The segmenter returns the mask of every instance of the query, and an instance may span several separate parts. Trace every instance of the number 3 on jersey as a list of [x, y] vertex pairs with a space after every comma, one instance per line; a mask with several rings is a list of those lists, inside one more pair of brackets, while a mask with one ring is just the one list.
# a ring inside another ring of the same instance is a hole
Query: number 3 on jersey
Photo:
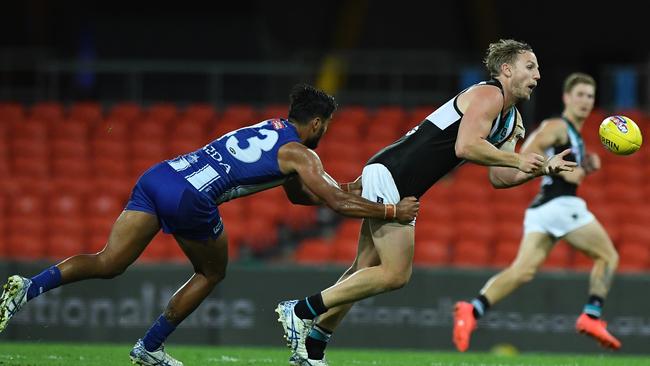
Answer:
[[226, 149], [237, 159], [246, 163], [254, 163], [260, 159], [263, 151], [270, 151], [274, 146], [278, 140], [279, 136], [276, 131], [264, 129], [259, 129], [257, 133], [264, 136], [263, 138], [256, 136], [251, 137], [247, 139], [248, 147], [242, 149], [239, 146], [239, 141], [235, 135], [229, 137], [226, 142]]

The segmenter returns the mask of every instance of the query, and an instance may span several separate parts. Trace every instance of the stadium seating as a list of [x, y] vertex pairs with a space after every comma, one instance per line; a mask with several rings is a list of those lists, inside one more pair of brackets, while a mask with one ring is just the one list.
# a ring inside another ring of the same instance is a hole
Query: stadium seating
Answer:
[[[217, 109], [212, 104], [198, 103], [181, 106], [166, 102], [144, 105], [128, 102], [107, 105], [94, 101], [77, 101], [68, 105], [49, 100], [31, 105], [0, 101], [0, 256], [21, 259], [59, 259], [77, 252], [95, 252], [103, 248], [112, 225], [127, 201], [132, 185], [142, 172], [158, 161], [197, 149], [219, 135], [265, 118], [286, 117], [287, 105], [254, 106], [245, 104], [230, 105]], [[539, 188], [538, 180], [513, 189], [495, 190], [489, 186], [486, 168], [466, 163], [421, 197], [422, 208], [417, 220], [414, 263], [419, 266], [503, 267], [509, 264], [516, 253], [522, 233], [524, 211]], [[600, 149], [596, 128], [602, 119], [613, 112], [595, 110], [587, 121], [584, 136], [590, 150], [599, 153], [604, 169], [588, 177], [579, 190], [620, 251], [622, 271], [650, 271], [650, 210], [650, 148], [623, 158]], [[434, 110], [434, 105], [410, 108], [388, 105], [371, 108], [363, 106], [343, 106], [335, 115], [334, 121], [317, 150], [327, 171], [338, 181], [352, 180], [358, 176], [368, 158], [415, 126]], [[231, 259], [248, 254], [263, 256], [279, 245], [279, 231], [298, 233], [320, 230], [319, 211], [313, 207], [291, 205], [280, 188], [220, 205], [228, 235]], [[303, 263], [349, 265], [356, 254], [360, 220], [343, 220], [331, 239], [305, 239], [296, 248], [295, 259]], [[542, 267], [546, 270], [563, 269], [589, 271], [592, 261], [571, 249], [566, 243], [559, 241]], [[142, 261], [186, 260], [172, 236], [159, 234], [143, 254]], [[634, 119], [646, 130], [650, 119], [639, 111], [620, 111]]]

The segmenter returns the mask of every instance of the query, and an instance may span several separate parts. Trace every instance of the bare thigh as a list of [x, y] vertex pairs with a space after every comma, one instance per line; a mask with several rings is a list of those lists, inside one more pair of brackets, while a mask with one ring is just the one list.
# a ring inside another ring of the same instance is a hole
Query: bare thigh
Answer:
[[185, 238], [175, 235], [176, 240], [183, 251], [193, 265], [195, 273], [201, 274], [210, 278], [214, 277], [221, 280], [225, 275], [228, 259], [228, 241], [225, 229], [217, 239], [195, 240]]
[[575, 230], [566, 235], [564, 238], [569, 244], [592, 258], [607, 258], [616, 255], [616, 251], [612, 242], [607, 233], [600, 223], [596, 219], [594, 221]]
[[532, 268], [537, 269], [544, 261], [550, 252], [554, 247], [555, 240], [551, 236], [546, 233], [536, 232], [531, 232], [524, 235], [516, 257], [511, 266], [511, 267], [524, 268]]
[[369, 228], [373, 244], [381, 263], [381, 266], [392, 273], [400, 273], [409, 277], [411, 273], [414, 249], [414, 227], [410, 225], [405, 225], [393, 222], [369, 219]]

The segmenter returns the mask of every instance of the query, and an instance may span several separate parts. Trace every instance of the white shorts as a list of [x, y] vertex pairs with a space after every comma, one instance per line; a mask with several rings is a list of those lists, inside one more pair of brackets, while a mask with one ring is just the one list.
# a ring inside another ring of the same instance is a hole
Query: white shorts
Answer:
[[556, 238], [560, 238], [573, 231], [595, 220], [594, 216], [587, 208], [586, 203], [583, 199], [573, 196], [560, 196], [538, 207], [527, 209], [525, 213], [524, 226], [524, 234], [532, 232], [540, 232], [549, 234]]
[[[362, 172], [362, 197], [373, 202], [388, 204], [396, 204], [401, 200], [400, 195], [390, 172], [384, 165], [376, 163], [365, 166]], [[416, 220], [414, 219], [409, 225], [414, 226]]]

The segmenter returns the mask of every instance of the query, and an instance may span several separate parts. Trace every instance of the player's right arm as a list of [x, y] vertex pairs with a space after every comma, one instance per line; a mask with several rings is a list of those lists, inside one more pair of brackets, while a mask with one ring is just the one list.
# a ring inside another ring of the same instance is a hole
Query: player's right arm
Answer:
[[[523, 145], [521, 149], [522, 152], [532, 152], [544, 155], [546, 150], [555, 146], [566, 143], [567, 129], [566, 123], [563, 120], [559, 119], [550, 119], [542, 122], [538, 128], [532, 133], [530, 137]], [[556, 173], [569, 183], [578, 184], [585, 178], [585, 170], [577, 165], [570, 171], [563, 171]]]
[[460, 95], [457, 101], [459, 108], [463, 111], [463, 116], [460, 122], [455, 148], [456, 155], [460, 158], [482, 165], [493, 166], [512, 167], [527, 173], [532, 173], [540, 169], [543, 165], [545, 160], [542, 155], [534, 153], [518, 154], [513, 151], [500, 150], [487, 140], [493, 121], [500, 113], [504, 102], [503, 97], [499, 89], [493, 86], [477, 86]]
[[338, 184], [324, 171], [322, 164], [317, 154], [312, 150], [299, 143], [288, 143], [281, 147], [278, 153], [278, 159], [281, 171], [286, 174], [296, 173], [307, 189], [333, 210], [345, 216], [364, 218], [362, 217], [381, 219], [395, 219], [403, 223], [411, 222], [415, 217], [419, 209], [419, 202], [413, 197], [407, 197], [403, 199], [396, 205], [375, 203], [352, 193], [346, 192], [340, 189]]
[[[506, 188], [518, 185], [526, 182], [538, 176], [546, 174], [567, 174], [572, 173], [576, 165], [574, 162], [564, 161], [563, 158], [570, 153], [570, 148], [560, 153], [551, 157], [545, 161], [543, 168], [531, 173], [525, 173], [519, 170], [503, 167], [490, 167], [489, 174], [490, 181], [495, 188]], [[566, 127], [564, 123], [551, 120], [543, 122], [539, 128], [534, 131], [521, 148], [521, 152], [543, 155], [545, 150], [562, 142], [561, 138], [566, 135]], [[501, 148], [506, 151], [514, 151], [517, 139], [521, 138], [524, 136], [515, 134]]]

